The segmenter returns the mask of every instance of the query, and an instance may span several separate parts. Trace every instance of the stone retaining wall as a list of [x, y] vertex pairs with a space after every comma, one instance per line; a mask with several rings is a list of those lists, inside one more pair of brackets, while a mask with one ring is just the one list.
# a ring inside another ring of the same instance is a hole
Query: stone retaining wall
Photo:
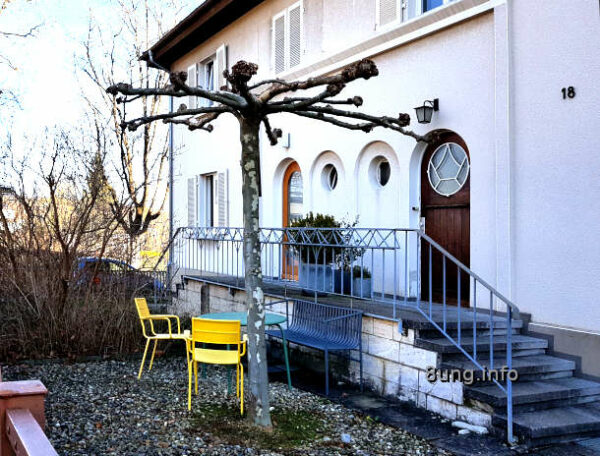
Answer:
[[[438, 354], [415, 346], [415, 339], [418, 335], [418, 330], [407, 328], [401, 333], [397, 322], [372, 316], [363, 316], [363, 375], [366, 386], [380, 394], [412, 402], [421, 407], [441, 415], [451, 420], [457, 419], [473, 424], [491, 428], [491, 415], [466, 405], [463, 396], [463, 384], [459, 382], [428, 382], [426, 375], [427, 367], [440, 367], [440, 358]], [[184, 290], [180, 290], [171, 312], [181, 315], [196, 315], [211, 312], [246, 311], [245, 292], [221, 286], [192, 281], [188, 281]], [[359, 363], [340, 357], [331, 357], [332, 375], [338, 379], [358, 384], [359, 378]], [[315, 357], [323, 359], [323, 352], [291, 344], [293, 362], [304, 364], [312, 369], [323, 364], [314, 362]], [[285, 304], [275, 304], [269, 311], [285, 313]], [[277, 302], [278, 298], [266, 297], [267, 302]], [[358, 358], [358, 352], [354, 352], [351, 357]]]

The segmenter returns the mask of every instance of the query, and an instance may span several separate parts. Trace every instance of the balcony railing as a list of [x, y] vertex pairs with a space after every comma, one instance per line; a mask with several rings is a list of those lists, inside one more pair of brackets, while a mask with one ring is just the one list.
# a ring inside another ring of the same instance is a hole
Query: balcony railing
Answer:
[[[315, 297], [335, 295], [359, 301], [366, 312], [398, 320], [400, 324], [408, 311], [423, 318], [461, 351], [478, 369], [485, 371], [484, 364], [489, 361], [488, 369], [495, 369], [501, 352], [508, 369], [512, 369], [512, 339], [513, 318], [518, 318], [518, 307], [424, 233], [416, 229], [351, 228], [262, 228], [260, 232], [263, 281], [285, 295], [292, 290], [300, 290]], [[243, 228], [217, 228], [189, 227], [179, 229], [172, 241], [171, 269], [182, 275], [196, 276], [205, 281], [243, 288], [245, 270], [243, 258]], [[494, 381], [507, 395], [508, 440], [512, 441], [512, 383], [508, 378], [505, 383]], [[477, 349], [483, 342], [478, 339], [477, 328], [489, 328], [484, 359]], [[497, 343], [499, 331], [505, 332], [506, 345]]]

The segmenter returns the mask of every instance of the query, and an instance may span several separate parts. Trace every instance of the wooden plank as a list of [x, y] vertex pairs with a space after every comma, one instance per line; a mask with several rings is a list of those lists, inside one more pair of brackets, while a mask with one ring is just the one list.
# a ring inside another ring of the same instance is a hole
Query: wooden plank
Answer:
[[58, 455], [42, 429], [30, 411], [25, 409], [9, 409], [6, 414], [6, 433], [13, 451], [16, 456], [51, 456]]

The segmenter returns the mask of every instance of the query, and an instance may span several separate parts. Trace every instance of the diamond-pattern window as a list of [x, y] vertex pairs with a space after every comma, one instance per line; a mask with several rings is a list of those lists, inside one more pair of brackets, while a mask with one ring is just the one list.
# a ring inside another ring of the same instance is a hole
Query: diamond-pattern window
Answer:
[[448, 197], [458, 192], [464, 185], [468, 178], [470, 166], [466, 151], [460, 145], [450, 142], [441, 145], [435, 150], [430, 159], [427, 172], [430, 184], [435, 191], [439, 194]]

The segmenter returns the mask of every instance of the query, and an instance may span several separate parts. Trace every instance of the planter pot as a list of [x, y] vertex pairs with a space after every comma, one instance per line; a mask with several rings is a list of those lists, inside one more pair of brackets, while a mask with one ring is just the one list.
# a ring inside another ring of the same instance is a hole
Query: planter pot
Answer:
[[308, 294], [314, 291], [327, 292], [325, 293], [333, 292], [334, 288], [333, 279], [333, 267], [330, 265], [314, 264], [301, 262], [298, 280], [299, 280], [299, 284]]
[[358, 277], [353, 279], [353, 296], [363, 298], [371, 298], [371, 290], [372, 282], [371, 278], [362, 278]]
[[371, 298], [371, 278], [352, 277], [350, 272], [339, 270], [334, 270], [334, 292], [341, 294], [364, 298]]
[[339, 269], [334, 271], [334, 292], [340, 294], [349, 295], [351, 292], [351, 273]]

